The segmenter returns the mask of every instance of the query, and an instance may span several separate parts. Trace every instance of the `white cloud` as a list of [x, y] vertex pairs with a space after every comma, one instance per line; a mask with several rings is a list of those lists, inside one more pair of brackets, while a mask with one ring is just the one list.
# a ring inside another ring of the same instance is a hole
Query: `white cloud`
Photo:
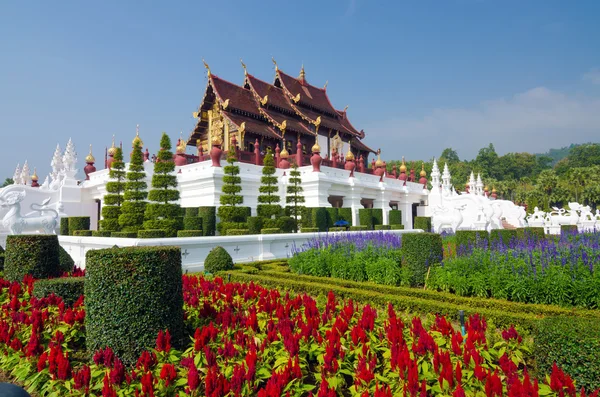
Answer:
[[583, 79], [587, 81], [589, 81], [593, 84], [597, 84], [600, 85], [600, 69], [591, 69], [591, 70], [583, 75]]
[[382, 154], [386, 159], [399, 158], [403, 155], [409, 158], [429, 158], [439, 155], [444, 148], [451, 147], [456, 150], [462, 158], [470, 159], [475, 157], [479, 149], [493, 142], [498, 153], [527, 151], [534, 153], [575, 143], [594, 141], [600, 141], [600, 98], [563, 94], [541, 86], [515, 95], [511, 98], [485, 101], [472, 108], [436, 108], [423, 118], [416, 119], [406, 118], [391, 119], [378, 125], [366, 126], [368, 141], [373, 147], [394, 148]]

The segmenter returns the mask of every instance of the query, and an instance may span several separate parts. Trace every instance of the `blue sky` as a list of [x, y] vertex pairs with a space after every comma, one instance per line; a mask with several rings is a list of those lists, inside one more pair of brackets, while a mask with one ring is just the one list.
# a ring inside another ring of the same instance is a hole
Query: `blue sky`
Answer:
[[272, 82], [273, 75], [272, 55], [281, 69], [295, 76], [304, 62], [308, 81], [321, 87], [328, 79], [328, 94], [337, 108], [349, 105], [349, 117], [357, 128], [366, 130], [369, 146], [382, 149], [384, 159], [437, 157], [445, 147], [453, 147], [462, 158], [473, 158], [481, 147], [492, 141], [500, 153], [515, 151], [538, 152], [575, 142], [600, 140], [600, 1], [505, 0], [367, 1], [212, 1], [136, 2], [114, 1], [57, 1], [0, 2], [0, 133], [2, 137], [0, 178], [12, 176], [15, 165], [28, 159], [30, 166], [37, 166], [43, 180], [57, 142], [63, 147], [70, 136], [74, 139], [82, 166], [90, 142], [100, 166], [113, 134], [128, 145], [139, 123], [141, 135], [151, 152], [156, 151], [162, 130], [177, 138], [181, 130], [186, 136], [195, 123], [191, 115], [201, 101], [207, 78], [201, 59], [208, 61], [214, 74], [240, 84], [244, 78], [239, 59], [243, 58], [251, 74]]

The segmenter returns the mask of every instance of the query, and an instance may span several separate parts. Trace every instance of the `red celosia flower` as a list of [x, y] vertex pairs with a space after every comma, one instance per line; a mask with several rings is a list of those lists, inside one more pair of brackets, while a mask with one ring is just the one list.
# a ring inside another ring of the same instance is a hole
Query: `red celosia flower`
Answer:
[[153, 376], [151, 372], [147, 372], [146, 374], [142, 376], [141, 381], [142, 389], [142, 393], [147, 397], [154, 397], [154, 380]]
[[460, 383], [457, 386], [457, 387], [453, 393], [453, 397], [465, 397], [465, 393]]
[[110, 382], [109, 375], [105, 374], [103, 381], [102, 397], [117, 397], [116, 392]]
[[199, 373], [195, 365], [193, 363], [189, 368], [187, 380], [187, 384], [191, 391], [192, 390], [196, 390], [200, 384], [200, 380]]
[[79, 370], [73, 373], [74, 387], [76, 390], [80, 390], [84, 389], [87, 394], [89, 392], [89, 388], [91, 376], [91, 371], [89, 366], [85, 365]]
[[113, 384], [118, 386], [119, 385], [125, 380], [125, 368], [122, 363], [120, 359], [116, 358], [114, 358], [114, 365], [110, 372], [110, 379]]
[[45, 352], [41, 354], [37, 362], [37, 371], [40, 372], [44, 369], [46, 368], [47, 358], [48, 360], [48, 354]]
[[163, 365], [163, 366], [160, 373], [160, 378], [165, 381], [165, 384], [167, 388], [176, 378], [177, 374], [176, 370], [173, 364], [167, 363]]
[[502, 334], [502, 338], [507, 341], [513, 340], [517, 340], [520, 344], [522, 342], [522, 338], [518, 333], [515, 328], [513, 324], [509, 329], [503, 331]]
[[36, 327], [32, 327], [32, 331], [29, 342], [28, 343], [26, 352], [26, 356], [29, 357], [35, 356], [39, 354], [43, 351], [43, 348], [40, 343], [39, 338], [38, 331], [37, 333]]

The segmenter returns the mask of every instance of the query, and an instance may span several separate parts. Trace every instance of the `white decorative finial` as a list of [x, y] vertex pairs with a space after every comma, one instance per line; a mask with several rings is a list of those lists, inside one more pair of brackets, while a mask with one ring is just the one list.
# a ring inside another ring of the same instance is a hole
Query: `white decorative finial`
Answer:
[[64, 167], [65, 171], [69, 172], [70, 171], [74, 171], [77, 160], [77, 156], [74, 145], [71, 138], [70, 138], [67, 144], [62, 160]]
[[21, 183], [25, 185], [28, 185], [30, 181], [30, 172], [27, 160], [26, 160], [22, 169], [21, 176]]
[[16, 184], [21, 184], [21, 171], [20, 164], [17, 164], [13, 177], [13, 183]]

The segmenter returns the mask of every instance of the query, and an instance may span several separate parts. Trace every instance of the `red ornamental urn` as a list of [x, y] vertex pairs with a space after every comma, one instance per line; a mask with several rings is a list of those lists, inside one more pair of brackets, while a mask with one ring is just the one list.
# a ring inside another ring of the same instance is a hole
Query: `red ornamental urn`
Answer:
[[364, 173], [365, 171], [365, 161], [362, 154], [361, 154], [359, 158], [358, 167], [359, 172]]
[[277, 168], [285, 169], [289, 169], [290, 167], [290, 163], [288, 160], [289, 156], [289, 152], [287, 150], [284, 145], [284, 149], [280, 152], [279, 156], [280, 158], [279, 163], [279, 167]]
[[220, 162], [221, 157], [222, 153], [221, 146], [221, 140], [217, 138], [218, 139], [213, 139], [212, 143], [212, 147], [210, 153], [210, 157], [212, 161], [212, 166], [215, 167], [221, 167]]
[[345, 160], [344, 169], [350, 171], [350, 177], [354, 177], [354, 171], [356, 167], [356, 165], [354, 161], [355, 158], [353, 153], [349, 150], [345, 157]]
[[313, 155], [312, 155], [310, 160], [313, 167], [313, 172], [320, 172], [320, 168], [322, 161], [322, 159], [320, 155], [320, 151], [321, 149], [317, 141], [316, 141], [312, 148], [312, 151]]

